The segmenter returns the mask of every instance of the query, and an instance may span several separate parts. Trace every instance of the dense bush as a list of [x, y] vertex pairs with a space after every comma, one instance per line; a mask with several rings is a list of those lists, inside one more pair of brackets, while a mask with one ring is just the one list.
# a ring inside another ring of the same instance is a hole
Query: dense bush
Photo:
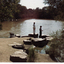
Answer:
[[[64, 32], [62, 30], [62, 35], [60, 36], [59, 37], [57, 33], [56, 35], [52, 41], [50, 42], [50, 46], [48, 50], [45, 51], [50, 55], [52, 59], [56, 59], [57, 61], [64, 62], [64, 40], [63, 35], [64, 37]], [[57, 38], [57, 36], [58, 36], [58, 37]]]

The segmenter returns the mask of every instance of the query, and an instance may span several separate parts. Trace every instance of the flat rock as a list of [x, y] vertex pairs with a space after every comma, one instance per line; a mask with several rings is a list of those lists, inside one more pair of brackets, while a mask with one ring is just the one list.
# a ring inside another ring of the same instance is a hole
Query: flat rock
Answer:
[[[31, 34], [28, 35], [34, 35], [32, 32]], [[36, 33], [35, 33], [35, 35], [39, 35]]]
[[38, 36], [38, 34], [36, 32], [35, 34], [31, 33], [32, 34], [28, 34], [28, 36], [37, 38]]
[[45, 37], [44, 39], [40, 38], [33, 38], [31, 39], [35, 42], [37, 42], [45, 40]]
[[14, 42], [15, 43], [11, 44], [8, 45], [14, 47], [12, 48], [20, 49], [24, 49], [24, 45], [19, 43]]
[[20, 37], [18, 38], [22, 37], [18, 34], [16, 34], [15, 37]]
[[9, 44], [9, 46], [19, 45], [23, 45], [22, 44], [14, 42], [13, 44]]
[[46, 37], [46, 40], [52, 40], [54, 38], [52, 37]]
[[24, 42], [31, 42], [31, 40], [24, 40]]
[[23, 40], [24, 44], [31, 44], [31, 40], [24, 40], [24, 42]]
[[48, 35], [42, 34], [43, 35], [38, 37], [40, 38], [45, 38], [50, 36]]
[[23, 50], [20, 50], [15, 52], [11, 55], [10, 56], [10, 60], [14, 62], [26, 62], [27, 60], [27, 55], [24, 51], [23, 53]]
[[24, 46], [22, 45], [14, 45], [11, 47], [18, 49], [24, 49]]

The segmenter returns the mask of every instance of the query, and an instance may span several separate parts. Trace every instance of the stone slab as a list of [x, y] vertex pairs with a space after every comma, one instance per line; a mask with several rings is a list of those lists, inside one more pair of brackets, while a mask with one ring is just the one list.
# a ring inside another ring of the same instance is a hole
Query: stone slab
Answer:
[[11, 55], [10, 56], [10, 60], [14, 62], [26, 62], [27, 60], [27, 55], [24, 51], [23, 53], [23, 50], [20, 50], [15, 52]]

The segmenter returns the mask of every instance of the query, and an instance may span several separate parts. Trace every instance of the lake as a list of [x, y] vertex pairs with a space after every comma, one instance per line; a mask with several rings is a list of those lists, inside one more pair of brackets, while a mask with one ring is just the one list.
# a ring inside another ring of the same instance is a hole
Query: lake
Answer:
[[54, 33], [56, 33], [56, 31], [59, 31], [59, 35], [61, 32], [63, 28], [64, 30], [64, 22], [60, 21], [50, 20], [36, 19], [29, 19], [25, 20], [21, 19], [20, 20], [14, 21], [8, 21], [2, 22], [2, 30], [0, 30], [0, 38], [9, 38], [10, 37], [9, 33], [11, 32], [15, 34], [20, 34], [22, 36], [26, 36], [30, 33], [33, 33], [33, 22], [35, 22], [36, 28], [36, 33], [40, 34], [39, 33], [39, 29], [41, 25], [43, 30], [42, 34], [50, 35]]

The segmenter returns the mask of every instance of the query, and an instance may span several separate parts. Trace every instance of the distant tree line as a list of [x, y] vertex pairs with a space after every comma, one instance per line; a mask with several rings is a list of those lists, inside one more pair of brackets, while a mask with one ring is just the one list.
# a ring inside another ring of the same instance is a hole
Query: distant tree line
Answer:
[[[18, 4], [19, 5], [19, 9], [20, 11], [18, 15], [16, 16], [18, 16], [21, 18], [32, 18], [45, 19], [51, 19], [60, 20], [64, 20], [64, 0], [45, 0], [45, 2], [43, 3], [48, 4], [50, 5], [41, 9], [38, 8], [34, 9], [28, 9], [24, 6], [22, 6]], [[20, 14], [21, 15], [19, 15], [19, 14]]]
[[41, 9], [38, 8], [34, 9], [28, 9], [24, 6], [21, 6], [19, 3], [18, 5], [18, 9], [21, 11], [14, 16], [17, 18], [31, 18], [44, 19], [55, 19], [53, 18], [57, 15], [57, 11], [56, 8], [50, 7], [52, 6], [45, 7]]
[[26, 7], [19, 4], [20, 0], [0, 0], [0, 21], [3, 21], [13, 19], [19, 19], [28, 18], [32, 18], [45, 19], [51, 19], [64, 20], [64, 0], [45, 0], [45, 2], [43, 3], [48, 4], [50, 5], [41, 9], [38, 8], [34, 9], [27, 9]]

